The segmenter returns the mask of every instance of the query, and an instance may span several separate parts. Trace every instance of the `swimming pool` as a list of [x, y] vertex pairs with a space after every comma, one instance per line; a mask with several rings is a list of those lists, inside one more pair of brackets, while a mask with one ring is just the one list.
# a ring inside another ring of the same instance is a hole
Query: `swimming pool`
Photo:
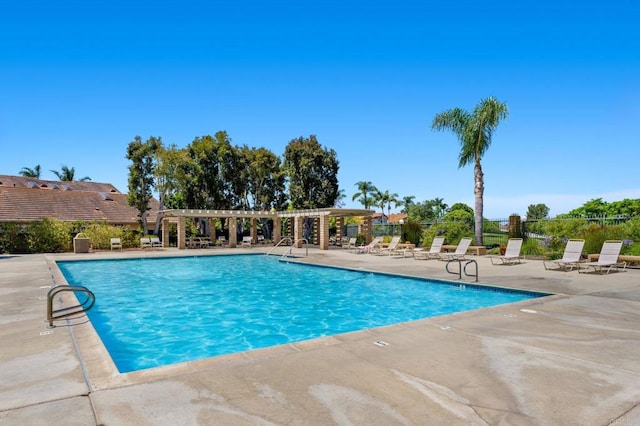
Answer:
[[536, 293], [504, 290], [380, 274], [283, 262], [273, 257], [257, 255], [221, 255], [213, 256], [77, 261], [57, 261], [58, 266], [69, 284], [87, 286], [96, 296], [96, 304], [87, 314], [120, 372], [127, 372], [298, 341], [519, 301], [547, 295]]

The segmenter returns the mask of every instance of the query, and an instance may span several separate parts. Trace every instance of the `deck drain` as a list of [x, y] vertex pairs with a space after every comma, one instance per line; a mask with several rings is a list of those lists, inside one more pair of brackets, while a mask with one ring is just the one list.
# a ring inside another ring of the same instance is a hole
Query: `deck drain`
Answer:
[[525, 313], [529, 313], [534, 314], [539, 313], [535, 310], [531, 309], [520, 309], [521, 312]]
[[509, 313], [511, 314], [506, 314], [503, 316], [510, 318], [517, 318], [517, 315], [515, 314], [513, 314]]
[[47, 331], [43, 331], [39, 333], [41, 335], [39, 336], [44, 336], [53, 334], [53, 330], [49, 330]]
[[378, 346], [382, 347], [387, 346], [390, 344], [384, 341], [377, 341], [373, 343], [377, 346]]
[[444, 326], [440, 327], [441, 329], [441, 330], [445, 331], [449, 331], [453, 330], [453, 328], [449, 326]]

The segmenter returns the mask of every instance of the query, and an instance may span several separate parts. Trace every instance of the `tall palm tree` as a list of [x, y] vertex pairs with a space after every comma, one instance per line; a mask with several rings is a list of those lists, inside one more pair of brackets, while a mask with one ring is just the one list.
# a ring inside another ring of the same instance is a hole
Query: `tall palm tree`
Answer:
[[401, 204], [401, 200], [398, 199], [398, 194], [394, 193], [390, 194], [388, 190], [382, 192], [378, 190], [375, 197], [379, 207], [381, 207], [383, 215], [385, 206], [388, 210], [387, 218], [390, 215], [391, 203], [394, 203], [396, 207]]
[[[75, 168], [72, 167], [70, 168], [64, 165], [61, 166], [61, 171], [51, 170], [52, 174], [53, 173], [58, 177], [60, 181], [74, 181], [75, 173]], [[88, 177], [84, 177], [80, 179], [77, 179], [77, 181], [89, 181], [92, 179]]]
[[27, 167], [23, 167], [19, 173], [20, 175], [24, 177], [28, 177], [38, 179], [40, 179], [41, 171], [41, 167], [38, 163], [33, 169]]
[[471, 163], [474, 163], [474, 187], [475, 205], [474, 216], [476, 245], [482, 245], [483, 194], [484, 190], [484, 178], [481, 163], [482, 157], [488, 149], [491, 143], [493, 133], [500, 121], [508, 117], [508, 109], [505, 103], [501, 103], [493, 97], [489, 97], [480, 101], [471, 112], [456, 108], [439, 113], [433, 118], [432, 130], [450, 130], [457, 136], [461, 144], [461, 150], [459, 156], [459, 168]]
[[375, 195], [378, 191], [376, 187], [369, 181], [360, 181], [355, 184], [358, 188], [358, 192], [353, 195], [352, 200], [353, 201], [357, 200], [363, 205], [365, 209], [369, 209], [373, 204], [375, 200]]
[[416, 197], [412, 195], [408, 196], [406, 196], [402, 197], [401, 205], [403, 206], [402, 213], [408, 213], [408, 210], [410, 206], [414, 204], [414, 201]]

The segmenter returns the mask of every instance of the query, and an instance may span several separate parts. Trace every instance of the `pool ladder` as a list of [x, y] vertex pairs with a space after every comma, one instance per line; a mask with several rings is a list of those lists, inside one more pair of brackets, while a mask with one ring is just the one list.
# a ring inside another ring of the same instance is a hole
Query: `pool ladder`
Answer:
[[[466, 260], [463, 268], [462, 264], [463, 260], [461, 259], [452, 259], [447, 261], [446, 267], [446, 271], [451, 274], [455, 274], [458, 275], [458, 279], [462, 279], [462, 274], [464, 271], [465, 276], [470, 276], [475, 277], [475, 282], [478, 282], [478, 266], [477, 261], [472, 259], [470, 260]], [[458, 262], [458, 271], [450, 271], [449, 266], [453, 262]], [[472, 263], [475, 267], [475, 274], [471, 274], [467, 272], [467, 267]]]
[[282, 245], [286, 242], [291, 243], [288, 249], [283, 255], [282, 253], [281, 259], [289, 256], [293, 256], [292, 251], [294, 247], [298, 245], [298, 243], [303, 242], [305, 249], [305, 256], [308, 256], [308, 240], [304, 238], [299, 239], [294, 241], [291, 237], [285, 237], [280, 240], [277, 244], [268, 251], [265, 255], [269, 255], [278, 247]]
[[[83, 286], [74, 286], [60, 285], [50, 289], [47, 295], [47, 320], [49, 323], [49, 327], [53, 327], [53, 322], [59, 319], [66, 318], [70, 316], [86, 312], [94, 306], [95, 302], [95, 294]], [[86, 296], [85, 299], [78, 304], [53, 310], [53, 298], [59, 293], [70, 291], [76, 293], [82, 293]]]

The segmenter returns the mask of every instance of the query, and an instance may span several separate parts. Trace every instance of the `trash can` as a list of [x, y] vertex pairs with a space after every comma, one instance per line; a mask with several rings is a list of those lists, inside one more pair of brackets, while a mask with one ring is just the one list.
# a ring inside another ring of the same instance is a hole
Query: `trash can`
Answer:
[[90, 241], [88, 237], [83, 233], [79, 233], [74, 237], [73, 241], [74, 251], [76, 253], [88, 253], [89, 251]]

